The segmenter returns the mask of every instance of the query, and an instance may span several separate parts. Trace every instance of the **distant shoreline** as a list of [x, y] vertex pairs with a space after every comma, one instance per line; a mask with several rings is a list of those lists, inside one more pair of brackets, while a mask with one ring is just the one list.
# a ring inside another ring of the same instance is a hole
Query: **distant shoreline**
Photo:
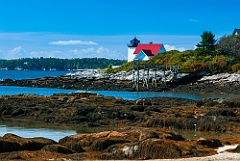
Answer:
[[[104, 90], [127, 91], [136, 91], [136, 84], [131, 80], [131, 76], [127, 73], [105, 74], [102, 73], [97, 70], [91, 70], [91, 72], [87, 72], [85, 71], [80, 71], [74, 74], [69, 74], [60, 76], [52, 77], [51, 76], [42, 78], [18, 80], [7, 79], [0, 81], [0, 85], [5, 86], [21, 86], [30, 87], [53, 88], [67, 89], [82, 90]], [[184, 77], [175, 82], [170, 82], [166, 84], [162, 82], [153, 83], [149, 82], [148, 84], [148, 88], [146, 88], [146, 83], [143, 88], [144, 83], [140, 82], [138, 86], [139, 91], [149, 91], [158, 92], [167, 91], [171, 92], [194, 93], [198, 93], [205, 94], [203, 93], [212, 94], [234, 94], [238, 95], [240, 92], [240, 74], [233, 74], [224, 73], [220, 74], [206, 76], [203, 76]], [[128, 79], [124, 79], [125, 76]]]

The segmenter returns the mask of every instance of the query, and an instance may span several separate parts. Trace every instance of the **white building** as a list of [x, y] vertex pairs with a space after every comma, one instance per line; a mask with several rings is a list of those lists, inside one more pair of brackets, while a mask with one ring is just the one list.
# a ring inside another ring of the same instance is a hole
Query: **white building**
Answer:
[[140, 41], [135, 38], [137, 37], [134, 37], [134, 39], [130, 41], [130, 44], [128, 44], [128, 62], [135, 60], [133, 59], [144, 60], [148, 60], [152, 58], [158, 54], [166, 51], [163, 45], [164, 44], [154, 44], [151, 42], [148, 44], [140, 44]]
[[130, 43], [128, 45], [128, 62], [133, 61], [133, 60], [135, 57], [135, 55], [133, 54], [136, 48], [140, 42], [140, 41], [136, 39], [136, 37], [134, 37], [134, 39], [130, 41]]

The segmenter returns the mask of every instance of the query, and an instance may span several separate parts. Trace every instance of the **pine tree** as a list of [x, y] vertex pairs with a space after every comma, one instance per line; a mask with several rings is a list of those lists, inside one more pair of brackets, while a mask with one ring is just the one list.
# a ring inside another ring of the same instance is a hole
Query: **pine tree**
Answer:
[[215, 50], [216, 43], [215, 36], [211, 31], [204, 31], [202, 35], [201, 34], [202, 39], [199, 44], [195, 45], [200, 49], [203, 49], [204, 52], [210, 52]]

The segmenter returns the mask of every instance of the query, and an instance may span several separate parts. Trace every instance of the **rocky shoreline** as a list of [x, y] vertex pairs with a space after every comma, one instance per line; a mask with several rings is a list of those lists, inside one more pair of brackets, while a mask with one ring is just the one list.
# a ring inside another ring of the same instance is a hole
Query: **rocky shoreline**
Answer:
[[[136, 101], [104, 96], [91, 93], [73, 93], [71, 94], [55, 94], [51, 96], [22, 95], [6, 96], [0, 96], [0, 111], [1, 119], [14, 119], [44, 122], [54, 124], [62, 124], [73, 125], [86, 124], [93, 127], [100, 126], [110, 126], [115, 127], [115, 130], [89, 134], [78, 134], [66, 137], [57, 142], [44, 138], [38, 138], [28, 139], [10, 134], [0, 137], [0, 159], [4, 160], [20, 160], [22, 159], [33, 160], [37, 158], [37, 160], [56, 160], [60, 158], [64, 158], [68, 160], [81, 160], [88, 159], [93, 160], [100, 159], [104, 160], [113, 159], [146, 159], [175, 158], [204, 156], [216, 154], [216, 148], [224, 145], [239, 144], [240, 138], [235, 137], [227, 138], [197, 138], [193, 140], [189, 140], [170, 129], [175, 128], [202, 131], [213, 131], [221, 133], [231, 133], [239, 136], [240, 126], [239, 127], [240, 113], [240, 98], [228, 99], [206, 99], [197, 101], [177, 98], [162, 98], [140, 99]], [[235, 152], [239, 152], [238, 147]]]
[[[148, 81], [148, 85], [142, 80], [139, 81], [138, 91], [153, 91], [157, 92], [162, 91], [179, 92], [188, 93], [227, 94], [231, 94], [240, 95], [240, 74], [231, 74], [225, 73], [213, 75], [209, 75], [205, 73], [193, 74], [185, 74], [179, 73], [175, 75], [175, 79], [171, 76], [171, 72], [166, 72], [166, 81], [161, 81], [163, 78], [162, 72], [157, 72], [155, 77], [158, 81], [156, 82], [151, 79]], [[136, 86], [133, 81], [133, 77], [132, 72], [122, 72], [111, 75], [107, 74], [103, 74], [97, 70], [92, 71], [94, 72], [88, 72], [84, 71], [57, 77], [49, 77], [33, 79], [21, 80], [17, 80], [7, 79], [0, 81], [0, 85], [5, 86], [18, 86], [33, 87], [56, 88], [65, 89], [88, 90], [105, 90], [128, 91], [136, 91]], [[151, 78], [152, 78], [154, 74], [150, 74]], [[139, 76], [142, 78], [144, 76]]]
[[[109, 97], [91, 93], [72, 93], [70, 94], [56, 94], [49, 96], [23, 95], [5, 96], [0, 96], [0, 115], [2, 120], [7, 119], [14, 119], [43, 122], [48, 123], [55, 124], [78, 125], [83, 124], [94, 127], [103, 126], [107, 126], [116, 127], [111, 131], [105, 131], [97, 133], [87, 134], [77, 134], [63, 138], [58, 142], [44, 138], [35, 138], [29, 139], [10, 134], [0, 137], [0, 160], [95, 160], [99, 159], [104, 160], [120, 160], [178, 158], [184, 158], [213, 155], [217, 153], [216, 149], [224, 145], [240, 144], [240, 138], [234, 136], [240, 136], [240, 98], [222, 99], [224, 98], [214, 99], [193, 100], [177, 98], [154, 98], [134, 100], [125, 100], [121, 98]], [[0, 82], [0, 85], [7, 85], [37, 87], [49, 87], [69, 89], [114, 90], [123, 90], [130, 91], [134, 90], [133, 85], [131, 80], [119, 79], [113, 76], [107, 78], [95, 73], [94, 77], [87, 77], [81, 73], [73, 75], [67, 75], [59, 77], [51, 77], [28, 80], [15, 80], [7, 79]], [[168, 81], [166, 85], [162, 83], [149, 85], [149, 91], [161, 91], [166, 90], [171, 91], [193, 93], [207, 93], [240, 94], [240, 74], [225, 74], [209, 76], [197, 75], [191, 75], [179, 76], [177, 81]], [[187, 139], [172, 130], [173, 128], [201, 131], [213, 131], [219, 133], [229, 133], [234, 134], [233, 137], [217, 138], [202, 138], [198, 137], [192, 140]], [[237, 146], [232, 152], [240, 153], [240, 146]], [[146, 90], [141, 87], [140, 90]], [[128, 79], [130, 77], [125, 74]]]

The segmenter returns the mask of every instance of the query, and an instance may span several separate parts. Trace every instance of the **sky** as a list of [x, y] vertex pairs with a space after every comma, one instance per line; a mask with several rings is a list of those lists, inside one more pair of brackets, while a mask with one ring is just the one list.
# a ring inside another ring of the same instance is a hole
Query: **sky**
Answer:
[[240, 28], [240, 0], [0, 0], [0, 59], [38, 58], [40, 57], [65, 58], [69, 59], [80, 58], [102, 58], [127, 60], [127, 44], [135, 37], [143, 43], [161, 43], [165, 46], [166, 50], [177, 50], [182, 51], [195, 49], [195, 45], [201, 41], [201, 34], [205, 31], [210, 31], [214, 34], [216, 39], [226, 35], [230, 35], [235, 28]]

